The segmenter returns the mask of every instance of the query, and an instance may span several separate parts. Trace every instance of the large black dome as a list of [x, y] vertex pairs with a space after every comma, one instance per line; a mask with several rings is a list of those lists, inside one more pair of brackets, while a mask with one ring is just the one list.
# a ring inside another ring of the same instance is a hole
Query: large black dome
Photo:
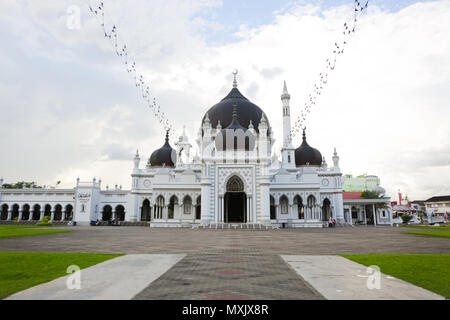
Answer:
[[296, 166], [305, 166], [309, 164], [311, 166], [321, 166], [322, 164], [322, 156], [319, 150], [312, 148], [308, 143], [307, 144], [305, 131], [303, 131], [303, 141], [300, 147], [295, 150], [295, 158]]
[[[232, 124], [233, 105], [237, 104], [238, 106], [237, 114], [240, 124], [244, 127], [248, 129], [251, 121], [254, 127], [255, 131], [259, 133], [259, 123], [264, 112], [256, 105], [251, 102], [245, 97], [240, 92], [235, 85], [228, 95], [217, 104], [210, 108], [203, 118], [202, 125], [208, 115], [212, 128], [216, 129], [219, 120], [222, 128], [226, 128]], [[271, 126], [267, 120], [269, 131]]]
[[169, 134], [167, 131], [166, 136], [166, 140], [164, 145], [160, 148], [154, 151], [151, 156], [149, 160], [151, 166], [154, 167], [175, 167], [176, 160], [177, 156], [176, 151], [170, 146], [169, 141]]

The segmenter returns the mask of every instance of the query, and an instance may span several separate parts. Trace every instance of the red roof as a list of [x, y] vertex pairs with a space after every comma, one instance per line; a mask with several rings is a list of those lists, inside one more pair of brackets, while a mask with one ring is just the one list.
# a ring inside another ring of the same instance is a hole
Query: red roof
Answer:
[[343, 192], [343, 198], [344, 200], [348, 200], [361, 199], [362, 192]]

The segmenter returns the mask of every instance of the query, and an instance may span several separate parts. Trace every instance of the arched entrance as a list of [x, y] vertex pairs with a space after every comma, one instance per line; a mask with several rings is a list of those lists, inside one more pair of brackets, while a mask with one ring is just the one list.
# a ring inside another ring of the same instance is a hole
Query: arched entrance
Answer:
[[8, 206], [7, 204], [3, 204], [2, 207], [1, 216], [1, 220], [7, 220], [8, 216]]
[[115, 209], [115, 218], [119, 221], [125, 221], [125, 210], [124, 206], [120, 205], [117, 205]]
[[103, 207], [102, 216], [102, 221], [111, 221], [112, 219], [112, 207], [110, 205], [106, 205]]
[[328, 198], [327, 198], [323, 201], [322, 214], [322, 221], [329, 221], [331, 217], [331, 204]]
[[141, 210], [141, 221], [150, 221], [151, 219], [151, 212], [150, 201], [147, 199], [146, 198], [143, 202]]
[[237, 176], [233, 176], [228, 180], [227, 187], [227, 192], [224, 199], [225, 205], [225, 223], [247, 223], [247, 218], [246, 205], [247, 199], [246, 195], [244, 191], [244, 184], [241, 179]]
[[200, 195], [197, 199], [196, 204], [196, 219], [199, 220], [201, 219], [201, 197]]

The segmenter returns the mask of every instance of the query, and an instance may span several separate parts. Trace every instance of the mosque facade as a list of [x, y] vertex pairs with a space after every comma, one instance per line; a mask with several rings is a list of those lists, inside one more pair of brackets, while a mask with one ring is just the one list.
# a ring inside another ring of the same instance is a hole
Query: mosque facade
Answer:
[[290, 97], [285, 82], [281, 98], [280, 114], [283, 119], [283, 138], [280, 159], [273, 150], [274, 130], [263, 110], [245, 97], [239, 90], [235, 79], [229, 94], [205, 113], [195, 141], [197, 151], [194, 156], [192, 143], [184, 132], [173, 144], [167, 132], [163, 146], [153, 152], [146, 163], [142, 163], [139, 152], [134, 156], [130, 190], [124, 190], [120, 187], [103, 188], [101, 180], [82, 181], [78, 179], [73, 189], [38, 188], [18, 189], [4, 189], [0, 180], [0, 220], [39, 221], [48, 215], [51, 221], [71, 221], [81, 225], [87, 225], [95, 221], [107, 222], [113, 220], [123, 224], [129, 223], [146, 222], [152, 227], [179, 227], [220, 226], [232, 224], [297, 228], [308, 227], [316, 228], [326, 226], [332, 218], [340, 225], [352, 224], [351, 214], [344, 214], [343, 179], [339, 164], [339, 157], [336, 151], [331, 155], [332, 165], [328, 165], [320, 151], [310, 146], [304, 131], [300, 147], [293, 147], [291, 135]]

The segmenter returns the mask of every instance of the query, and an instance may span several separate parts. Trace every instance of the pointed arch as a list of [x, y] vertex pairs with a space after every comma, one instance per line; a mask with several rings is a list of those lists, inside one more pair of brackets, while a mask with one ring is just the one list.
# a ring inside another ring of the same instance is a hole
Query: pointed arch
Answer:
[[280, 198], [279, 203], [280, 201], [280, 213], [283, 214], [288, 214], [289, 212], [289, 201], [287, 196], [286, 195], [282, 195]]
[[275, 198], [271, 195], [270, 196], [270, 216], [271, 220], [273, 220], [277, 219], [276, 214]]
[[123, 205], [117, 205], [115, 208], [115, 218], [119, 221], [125, 221], [125, 209]]
[[294, 205], [296, 209], [298, 219], [305, 219], [305, 210], [302, 198], [298, 195], [297, 194], [294, 198]]
[[0, 219], [3, 220], [7, 220], [8, 218], [8, 212], [9, 208], [7, 204], [3, 204], [1, 208], [1, 214]]
[[183, 210], [185, 215], [190, 215], [192, 212], [192, 198], [188, 195], [186, 195], [183, 200]]
[[151, 221], [151, 210], [150, 201], [147, 199], [145, 199], [142, 204], [141, 211], [141, 221]]
[[322, 210], [322, 221], [328, 221], [330, 220], [332, 216], [331, 207], [331, 203], [329, 199], [327, 198], [326, 197], [323, 201]]
[[226, 189], [227, 192], [245, 192], [245, 186], [243, 181], [238, 175], [234, 175], [230, 177], [227, 182]]

